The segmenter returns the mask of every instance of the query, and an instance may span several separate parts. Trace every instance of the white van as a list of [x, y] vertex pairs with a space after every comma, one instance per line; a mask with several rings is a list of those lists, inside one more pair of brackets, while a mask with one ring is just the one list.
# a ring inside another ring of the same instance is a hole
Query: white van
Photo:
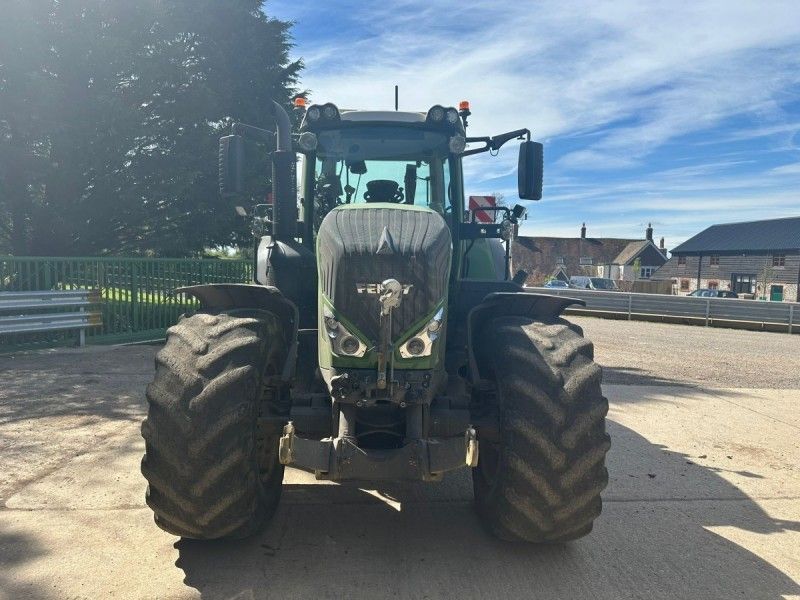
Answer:
[[572, 276], [569, 283], [571, 288], [584, 289], [588, 289], [604, 291], [619, 291], [619, 288], [614, 280], [606, 278], [583, 276]]

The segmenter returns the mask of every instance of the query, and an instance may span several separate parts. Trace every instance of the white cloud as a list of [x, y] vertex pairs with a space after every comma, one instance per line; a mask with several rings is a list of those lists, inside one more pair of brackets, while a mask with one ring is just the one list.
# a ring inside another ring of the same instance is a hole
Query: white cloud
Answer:
[[361, 35], [306, 50], [307, 70], [303, 79], [317, 100], [333, 100], [341, 106], [391, 108], [393, 84], [400, 84], [402, 107], [423, 110], [433, 104], [470, 98], [475, 114], [472, 119], [474, 132], [491, 132], [528, 125], [544, 138], [630, 119], [635, 121], [603, 137], [603, 146], [642, 154], [676, 135], [703, 128], [728, 115], [750, 110], [766, 110], [777, 92], [800, 78], [800, 59], [792, 47], [800, 42], [800, 26], [796, 3], [717, 2], [693, 3], [592, 2], [588, 3], [541, 2], [504, 5], [494, 2], [476, 2], [455, 10], [452, 2], [433, 0], [427, 3], [395, 2], [379, 8], [360, 7], [354, 15], [364, 25]]
[[[777, 175], [800, 175], [800, 162], [796, 163], [790, 164], [780, 166], [772, 169], [771, 172]], [[798, 193], [798, 205], [800, 205], [800, 193]]]
[[734, 132], [720, 136], [716, 139], [705, 142], [705, 144], [755, 139], [759, 138], [775, 136], [784, 136], [790, 138], [800, 133], [800, 122], [794, 121], [773, 125], [769, 125], [757, 127], [743, 128]]
[[[800, 168], [795, 164], [754, 168], [754, 155], [764, 156], [773, 150], [761, 146], [745, 153], [727, 151], [693, 165], [695, 152], [686, 154], [687, 168], [666, 170], [620, 181], [628, 172], [649, 171], [648, 157], [665, 144], [693, 133], [692, 146], [783, 135], [783, 152], [798, 129], [797, 115], [785, 114], [780, 104], [795, 97], [800, 83], [800, 22], [796, 0], [764, 2], [738, 0], [655, 3], [632, 0], [589, 2], [500, 2], [485, 0], [466, 3], [403, 0], [375, 5], [358, 3], [341, 10], [357, 23], [346, 36], [307, 38], [298, 50], [308, 64], [302, 80], [315, 101], [332, 101], [343, 107], [392, 109], [394, 84], [399, 84], [401, 109], [424, 110], [433, 104], [472, 101], [471, 134], [485, 135], [527, 126], [546, 144], [555, 139], [568, 141], [573, 150], [556, 162], [548, 162], [546, 202], [539, 203], [525, 229], [553, 226], [552, 234], [581, 226], [564, 224], [564, 203], [569, 202], [571, 214], [590, 214], [603, 233], [628, 236], [638, 233], [642, 214], [662, 215], [669, 238], [687, 237], [735, 210], [735, 219], [778, 217], [797, 210], [787, 189], [800, 189]], [[495, 158], [477, 157], [464, 164], [471, 193], [502, 192], [515, 197], [508, 175], [515, 171], [516, 155], [511, 144]], [[714, 131], [713, 127], [735, 116], [748, 126], [737, 132]], [[604, 181], [617, 170], [613, 183]]]
[[585, 170], [600, 170], [623, 169], [635, 166], [641, 164], [636, 160], [619, 156], [613, 156], [594, 150], [579, 150], [570, 153], [560, 158], [556, 164], [560, 167], [566, 170], [578, 169]]

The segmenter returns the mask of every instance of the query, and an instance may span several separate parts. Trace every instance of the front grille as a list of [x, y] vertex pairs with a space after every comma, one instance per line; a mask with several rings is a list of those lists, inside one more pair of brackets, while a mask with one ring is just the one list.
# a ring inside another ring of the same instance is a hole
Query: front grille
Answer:
[[[407, 208], [374, 208], [366, 207], [337, 209], [328, 214], [320, 227], [318, 241], [320, 286], [322, 291], [339, 313], [349, 320], [372, 341], [377, 341], [380, 309], [377, 293], [365, 293], [364, 284], [378, 284], [387, 279], [392, 278], [412, 287], [392, 316], [392, 339], [396, 339], [417, 321], [432, 311], [446, 295], [452, 250], [452, 244], [449, 229], [441, 216], [433, 211]], [[387, 252], [384, 231], [388, 232], [391, 242], [391, 250]]]

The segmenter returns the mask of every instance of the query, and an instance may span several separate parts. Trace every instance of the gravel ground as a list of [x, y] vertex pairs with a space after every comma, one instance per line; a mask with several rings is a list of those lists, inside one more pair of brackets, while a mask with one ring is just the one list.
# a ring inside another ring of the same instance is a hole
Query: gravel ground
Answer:
[[800, 335], [691, 326], [570, 316], [569, 320], [583, 327], [585, 335], [595, 343], [595, 358], [604, 368], [604, 383], [630, 385], [679, 385], [741, 388], [800, 389]]
[[[475, 515], [469, 471], [454, 472], [437, 485], [370, 484], [365, 487], [329, 484], [292, 468], [286, 471], [281, 507], [266, 532], [249, 540], [212, 543], [183, 542], [157, 529], [144, 502], [144, 481], [138, 468], [144, 449], [139, 426], [145, 410], [143, 390], [152, 377], [154, 346], [59, 350], [0, 356], [0, 599], [194, 598], [383, 598], [590, 598], [599, 600], [800, 599], [800, 468], [798, 443], [800, 390], [796, 375], [800, 336], [584, 318], [575, 319], [597, 343], [597, 359], [607, 367], [604, 391], [610, 402], [608, 426], [613, 441], [607, 462], [611, 480], [604, 494], [604, 510], [591, 536], [567, 546], [533, 546], [501, 543], [484, 532]], [[795, 385], [796, 390], [722, 389], [722, 387]]]

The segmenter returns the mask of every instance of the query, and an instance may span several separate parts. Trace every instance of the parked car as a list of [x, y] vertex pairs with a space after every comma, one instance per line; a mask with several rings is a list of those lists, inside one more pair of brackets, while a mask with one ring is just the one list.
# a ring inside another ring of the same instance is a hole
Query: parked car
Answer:
[[690, 293], [689, 296], [698, 297], [726, 298], [737, 298], [739, 297], [737, 293], [732, 291], [725, 290], [709, 289], [699, 289]]
[[583, 276], [572, 276], [570, 279], [569, 287], [580, 289], [588, 289], [604, 291], [619, 291], [619, 288], [614, 280], [606, 278]]
[[567, 283], [561, 280], [557, 279], [553, 279], [546, 282], [543, 287], [548, 288], [560, 288], [562, 289], [571, 287]]

